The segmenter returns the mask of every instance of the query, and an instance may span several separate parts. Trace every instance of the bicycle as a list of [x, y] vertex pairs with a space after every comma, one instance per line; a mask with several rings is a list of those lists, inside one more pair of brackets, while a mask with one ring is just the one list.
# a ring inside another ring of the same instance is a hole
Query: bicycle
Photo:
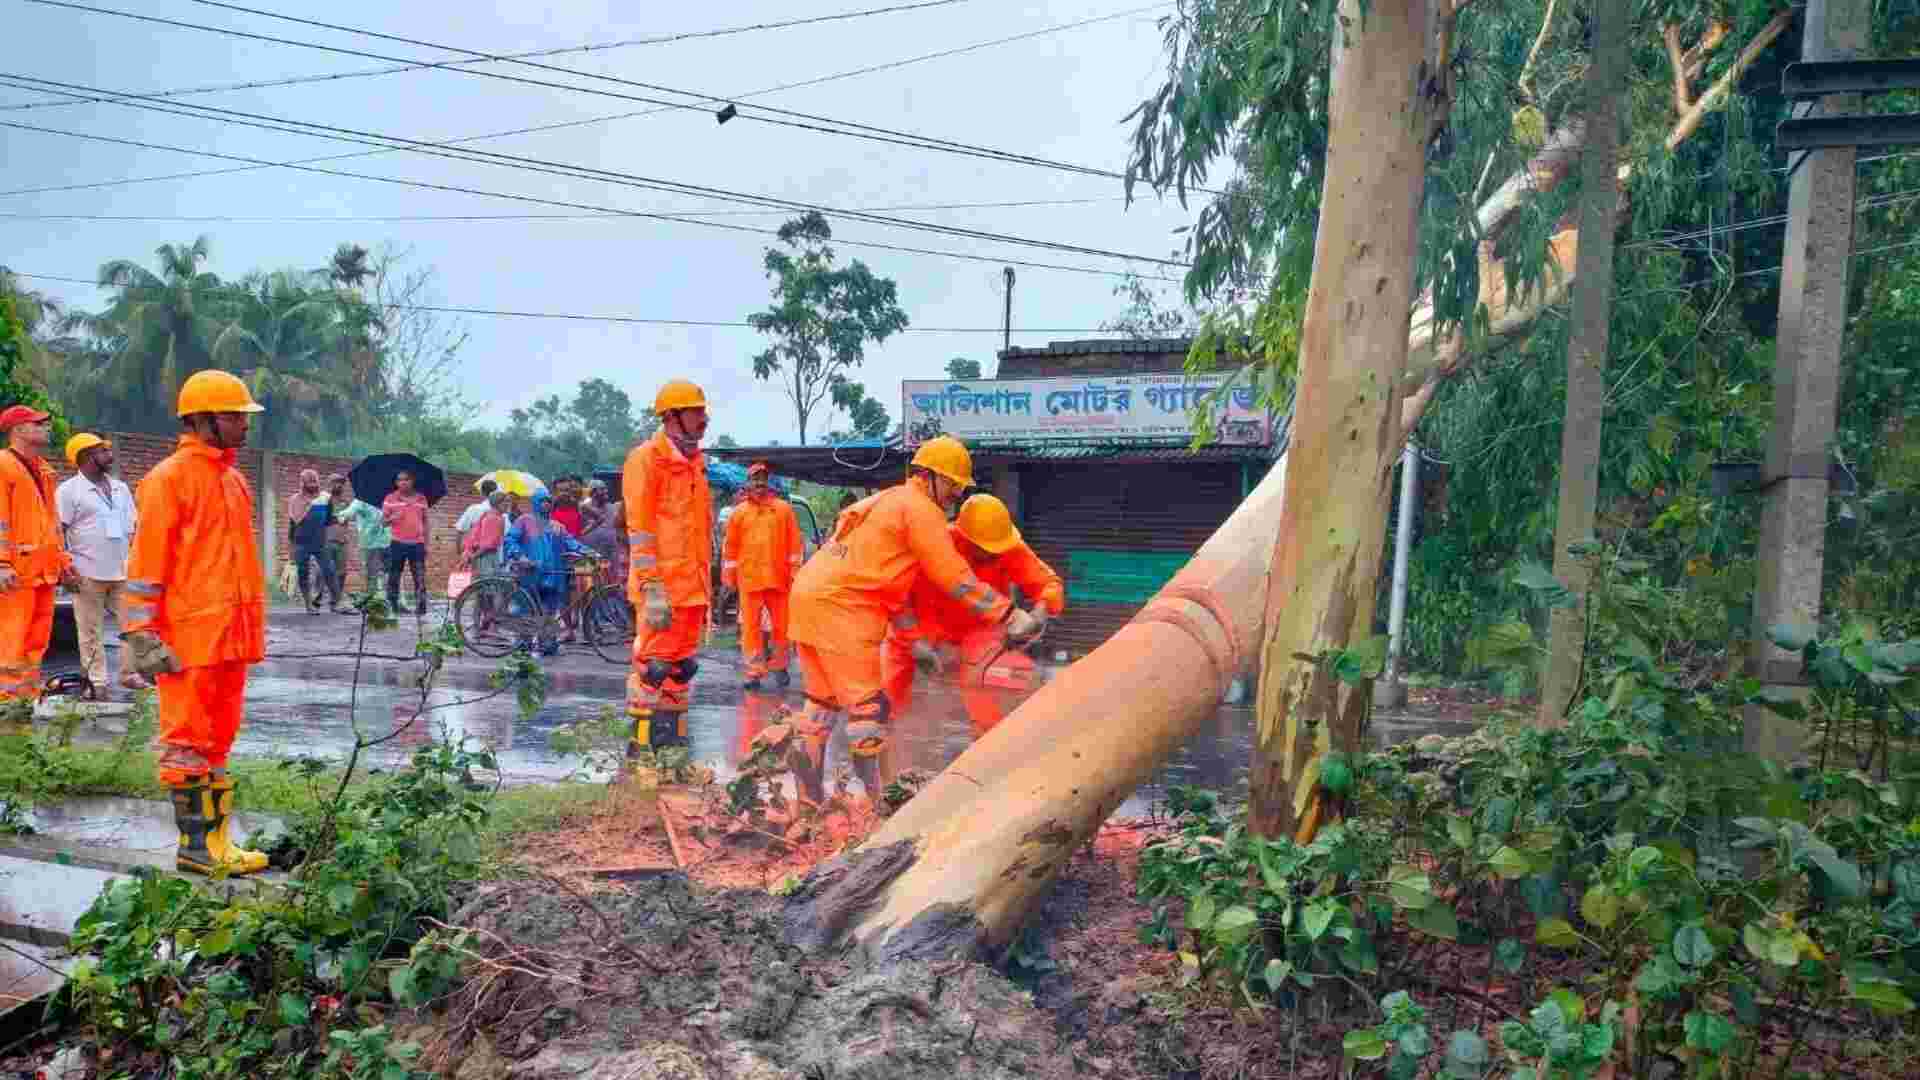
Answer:
[[503, 573], [487, 576], [471, 583], [454, 604], [454, 620], [467, 647], [482, 657], [502, 657], [525, 641], [537, 641], [552, 631], [563, 615], [574, 614], [586, 643], [606, 662], [630, 664], [636, 622], [623, 585], [608, 580], [608, 560], [583, 557], [572, 560], [570, 597], [564, 608], [549, 612], [534, 593], [521, 585], [518, 576]]

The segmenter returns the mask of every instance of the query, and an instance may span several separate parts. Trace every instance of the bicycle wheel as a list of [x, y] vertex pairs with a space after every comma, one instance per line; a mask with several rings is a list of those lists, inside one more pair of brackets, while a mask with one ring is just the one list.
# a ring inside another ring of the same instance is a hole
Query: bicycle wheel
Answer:
[[460, 596], [455, 605], [454, 618], [467, 648], [482, 657], [497, 658], [510, 652], [519, 640], [535, 638], [546, 616], [537, 599], [512, 578], [495, 576], [474, 581]]
[[600, 657], [610, 663], [630, 664], [636, 625], [633, 609], [622, 588], [611, 585], [601, 585], [590, 591], [583, 605], [583, 629], [588, 643]]

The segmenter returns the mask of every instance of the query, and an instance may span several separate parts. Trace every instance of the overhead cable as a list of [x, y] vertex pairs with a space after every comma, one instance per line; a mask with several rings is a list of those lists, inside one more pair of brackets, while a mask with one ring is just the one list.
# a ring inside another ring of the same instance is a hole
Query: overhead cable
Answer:
[[[504, 199], [513, 201], [591, 211], [610, 215], [672, 221], [765, 236], [778, 236], [778, 231], [620, 208], [395, 177], [382, 176], [292, 163], [267, 162], [262, 159], [1, 120], [1, 127], [146, 149], [163, 150], [251, 164], [430, 190]], [[1121, 277], [1136, 276], [1127, 271], [1036, 262], [995, 256], [917, 248], [871, 241], [836, 238], [835, 243], [891, 251], [1087, 274]], [[1175, 281], [1162, 275], [1136, 275], [1150, 280]]]
[[[398, 303], [375, 305], [403, 310], [529, 319], [714, 328], [752, 328], [752, 323], [735, 320], [704, 320], [513, 310], [478, 307]], [[1003, 334], [1007, 328], [1003, 326], [961, 327], [921, 327], [907, 326], [902, 332], [955, 334], [970, 333]], [[1014, 327], [1015, 333], [1038, 334], [1092, 333], [1119, 334], [1123, 332], [1099, 328]], [[7, 272], [18, 277], [102, 287], [96, 279], [15, 271], [9, 268]]]
[[[741, 117], [789, 127], [1011, 163], [1125, 180], [1124, 173], [871, 126], [822, 118], [810, 123], [741, 113]], [[120, 17], [167, 26], [396, 63], [414, 63], [409, 58], [189, 22], [59, 0], [25, 0], [30, 3]], [[483, 78], [652, 104], [663, 108], [709, 112], [705, 106], [466, 67], [442, 69]], [[468, 53], [482, 60], [498, 60], [557, 71], [573, 76], [642, 85], [628, 80], [461, 49], [420, 41], [421, 46]], [[320, 23], [261, 10], [233, 7], [240, 11], [374, 37], [389, 37], [378, 33]], [[723, 100], [689, 92], [666, 90], [705, 101]]]
[[[728, 100], [739, 101], [917, 64], [1092, 25], [1137, 13], [1121, 12], [1076, 21], [1009, 36], [786, 83], [740, 94]], [[299, 159], [295, 161], [100, 181], [63, 184], [0, 191], [0, 196], [37, 194], [100, 188], [234, 174], [285, 165], [306, 165], [399, 153], [399, 148], [385, 148]], [[661, 107], [506, 130], [439, 141], [434, 145], [449, 146], [566, 129], [660, 114], [672, 110]], [[150, 92], [132, 96], [150, 100], [213, 91], [208, 89]], [[408, 70], [425, 65], [412, 65], [342, 74], [341, 78]], [[246, 84], [237, 88], [274, 86], [333, 76], [302, 77], [296, 79]], [[71, 96], [60, 104], [77, 103]]]
[[[451, 149], [400, 136], [203, 105], [162, 105], [129, 99], [114, 91], [2, 72], [0, 79], [87, 96], [99, 101], [129, 107], [365, 145], [398, 144], [398, 148], [431, 156], [515, 169], [800, 212], [815, 211], [843, 219], [952, 236], [1021, 245], [1068, 253], [1184, 268], [1185, 264], [1173, 260], [945, 224], [842, 209], [774, 196], [754, 194], [594, 167], [484, 150]], [[697, 222], [715, 227], [720, 223]]]
[[[658, 45], [698, 39], [709, 39], [768, 30], [783, 29], [966, 3], [973, 0], [921, 0], [921, 2], [701, 31], [694, 31], [504, 54], [499, 58], [517, 60], [608, 51], [632, 47]], [[318, 74], [153, 92], [141, 96], [163, 98], [358, 78], [434, 68], [444, 68], [493, 62], [493, 57], [433, 62], [409, 63], [369, 70]], [[51, 100], [0, 105], [0, 111], [7, 111], [70, 106], [72, 101]]]

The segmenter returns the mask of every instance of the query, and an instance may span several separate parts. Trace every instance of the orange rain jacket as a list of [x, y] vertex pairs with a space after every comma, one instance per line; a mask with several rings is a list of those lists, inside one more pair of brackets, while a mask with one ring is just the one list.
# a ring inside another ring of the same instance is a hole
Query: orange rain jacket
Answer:
[[905, 605], [909, 591], [920, 576], [961, 606], [975, 625], [992, 625], [1007, 619], [1012, 606], [1005, 596], [981, 582], [955, 548], [944, 515], [919, 476], [854, 504], [839, 516], [833, 537], [804, 565], [794, 582], [789, 617], [790, 639], [826, 652], [853, 655], [875, 653], [887, 634], [891, 616]]
[[[1024, 596], [1056, 617], [1066, 609], [1064, 581], [1024, 541], [1000, 555], [988, 554], [969, 542], [957, 524], [948, 526], [949, 537], [974, 574], [991, 589], [1010, 595], [1013, 586], [1018, 586]], [[915, 583], [906, 605], [892, 618], [892, 637], [907, 642], [924, 637], [940, 642], [957, 643], [980, 625], [967, 606], [956, 602], [924, 578]]]
[[672, 607], [710, 606], [712, 589], [711, 573], [713, 513], [703, 454], [690, 459], [680, 453], [662, 430], [630, 452], [623, 468], [623, 487], [630, 555], [628, 595], [636, 607], [644, 602], [642, 586], [654, 581], [663, 582]]
[[748, 497], [734, 508], [729, 518], [724, 544], [722, 570], [722, 583], [745, 593], [769, 590], [784, 591], [790, 589], [803, 560], [804, 546], [795, 511], [785, 499], [770, 492], [765, 497]]
[[125, 632], [152, 631], [169, 645], [188, 669], [226, 662], [257, 662], [265, 657], [266, 581], [256, 544], [254, 503], [249, 485], [235, 465], [235, 450], [218, 450], [193, 434], [181, 436], [178, 449], [142, 478], [136, 496], [140, 525], [133, 542], [128, 567]]
[[0, 563], [12, 568], [22, 588], [56, 585], [70, 564], [64, 545], [56, 511], [54, 473], [43, 460], [24, 458], [0, 446]]

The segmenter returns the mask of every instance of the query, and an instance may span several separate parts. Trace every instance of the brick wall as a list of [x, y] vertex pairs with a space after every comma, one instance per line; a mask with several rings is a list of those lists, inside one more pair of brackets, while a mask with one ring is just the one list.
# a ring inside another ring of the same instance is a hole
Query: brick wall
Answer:
[[[292, 553], [287, 539], [286, 496], [299, 489], [299, 472], [311, 467], [323, 478], [332, 473], [349, 474], [356, 460], [268, 451], [250, 447], [239, 452], [236, 463], [251, 486], [261, 516], [256, 519], [256, 529], [267, 526], [274, 530], [272, 537], [262, 536], [263, 557], [268, 549], [274, 554], [268, 575], [270, 586], [275, 585]], [[447, 473], [448, 493], [431, 511], [427, 579], [429, 590], [440, 595], [456, 562], [453, 525], [465, 509], [480, 499], [473, 487], [479, 478], [473, 474]], [[177, 448], [176, 437], [134, 433], [101, 433], [114, 444], [118, 476], [135, 489], [146, 473]], [[350, 539], [348, 549], [348, 589], [358, 592], [364, 585], [364, 564], [356, 539]], [[75, 471], [62, 458], [49, 457], [63, 481]], [[262, 476], [270, 460], [272, 476]]]

